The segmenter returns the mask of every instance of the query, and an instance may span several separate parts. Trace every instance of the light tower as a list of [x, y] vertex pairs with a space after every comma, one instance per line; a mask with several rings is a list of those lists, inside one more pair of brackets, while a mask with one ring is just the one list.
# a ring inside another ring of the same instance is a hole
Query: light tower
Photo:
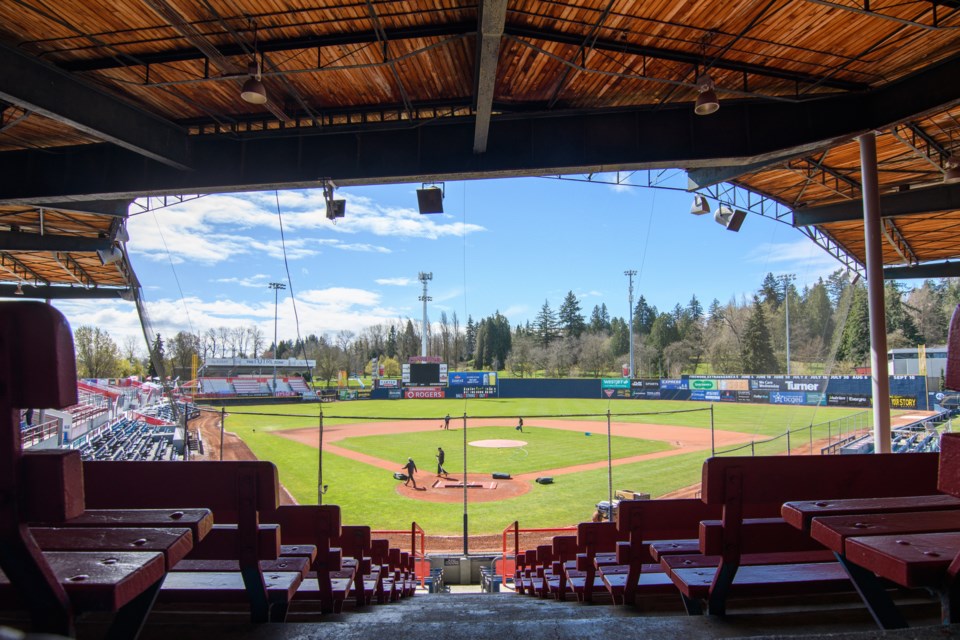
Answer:
[[628, 298], [629, 302], [629, 376], [632, 380], [635, 372], [634, 365], [634, 351], [633, 328], [633, 311], [634, 307], [633, 300], [633, 277], [637, 274], [637, 270], [625, 270], [624, 275], [628, 276], [629, 280]]
[[428, 294], [428, 283], [432, 278], [432, 272], [419, 272], [418, 277], [423, 286], [423, 293], [418, 299], [423, 302], [423, 319], [421, 349], [421, 356], [427, 357], [428, 333], [427, 303], [433, 299]]
[[278, 296], [279, 290], [285, 290], [286, 286], [282, 283], [271, 282], [268, 286], [275, 291], [275, 325], [274, 346], [273, 361], [274, 359], [273, 370], [273, 394], [276, 395], [276, 386], [277, 370], [276, 363], [278, 347], [277, 336], [278, 303]]

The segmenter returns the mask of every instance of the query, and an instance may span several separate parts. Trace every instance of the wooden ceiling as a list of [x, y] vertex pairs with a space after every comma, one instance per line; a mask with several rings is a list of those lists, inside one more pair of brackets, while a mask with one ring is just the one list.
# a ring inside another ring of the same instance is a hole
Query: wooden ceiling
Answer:
[[[37, 233], [42, 212], [46, 234], [115, 241], [115, 217], [103, 215], [103, 203], [146, 195], [383, 182], [665, 167], [685, 168], [704, 193], [719, 182], [736, 184], [797, 211], [797, 223], [813, 229], [855, 263], [864, 261], [862, 225], [839, 205], [860, 200], [859, 156], [855, 136], [876, 129], [882, 196], [920, 193], [906, 215], [886, 218], [884, 260], [887, 265], [919, 265], [958, 257], [952, 221], [960, 219], [960, 201], [943, 182], [945, 165], [960, 148], [960, 0], [689, 0], [477, 0], [11, 0], [0, 5], [0, 257], [31, 267], [26, 279], [22, 268], [0, 269], [0, 286], [33, 281], [95, 289], [57, 261], [57, 251], [23, 250], [19, 234]], [[75, 258], [97, 286], [132, 286], [120, 271]], [[693, 115], [693, 104], [709, 83], [715, 88], [721, 109], [708, 117]], [[268, 103], [252, 104], [240, 98], [241, 89], [259, 69]]]

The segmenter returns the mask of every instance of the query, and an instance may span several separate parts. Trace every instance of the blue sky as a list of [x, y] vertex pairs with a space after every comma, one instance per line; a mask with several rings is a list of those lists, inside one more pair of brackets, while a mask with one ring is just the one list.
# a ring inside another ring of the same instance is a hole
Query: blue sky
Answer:
[[[723, 302], [755, 293], [766, 273], [796, 273], [799, 288], [840, 267], [839, 263], [787, 225], [749, 214], [739, 233], [730, 233], [708, 216], [689, 215], [691, 196], [685, 192], [543, 178], [446, 182], [445, 214], [420, 216], [416, 207], [416, 184], [339, 188], [336, 197], [347, 200], [346, 216], [333, 224], [325, 218], [322, 191], [308, 190], [208, 196], [129, 218], [128, 254], [141, 283], [154, 330], [171, 336], [179, 330], [202, 331], [212, 327], [258, 325], [272, 341], [275, 299], [268, 282], [287, 282], [279, 225], [282, 218], [287, 258], [302, 334], [361, 330], [365, 326], [421, 316], [419, 272], [431, 272], [429, 320], [438, 322], [441, 312], [479, 319], [500, 310], [514, 325], [533, 319], [546, 299], [556, 311], [570, 289], [578, 296], [584, 315], [603, 302], [612, 316], [628, 317], [626, 269], [636, 269], [635, 298], [642, 294], [662, 311], [688, 302], [695, 293], [706, 308], [714, 297]], [[140, 331], [136, 312], [131, 302], [57, 302], [75, 328], [85, 323], [107, 329], [118, 343]], [[279, 296], [279, 335], [282, 340], [297, 335], [289, 287]], [[681, 186], [686, 182], [680, 171], [672, 183]]]

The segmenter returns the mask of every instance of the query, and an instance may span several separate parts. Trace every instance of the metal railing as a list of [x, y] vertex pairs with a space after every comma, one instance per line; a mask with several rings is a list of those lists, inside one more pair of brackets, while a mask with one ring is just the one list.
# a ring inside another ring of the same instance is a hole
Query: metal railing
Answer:
[[[392, 537], [405, 537], [409, 536], [410, 552], [414, 560], [415, 574], [422, 587], [425, 585], [425, 578], [430, 575], [430, 564], [426, 557], [425, 532], [416, 522], [412, 522], [410, 530], [372, 530], [370, 535], [380, 537], [386, 537], [391, 540], [391, 544], [393, 544]], [[403, 548], [402, 541], [398, 546]]]
[[[520, 533], [529, 534], [560, 533], [565, 533], [576, 532], [576, 527], [544, 528], [520, 528], [518, 521], [515, 521], [503, 530], [502, 535], [502, 552], [499, 570], [503, 585], [507, 584], [507, 575], [513, 576], [516, 566], [516, 559], [519, 554], [520, 546]], [[508, 536], [512, 533], [513, 537], [513, 552], [512, 556], [508, 556]]]
[[[872, 413], [864, 411], [839, 419], [786, 430], [783, 434], [760, 440], [753, 440], [743, 445], [721, 451], [716, 451], [714, 455], [778, 455], [785, 451], [788, 456], [796, 450], [813, 455], [815, 443], [825, 442], [820, 449], [820, 453], [834, 453], [842, 443], [869, 432], [872, 427]], [[741, 453], [749, 450], [749, 454]]]

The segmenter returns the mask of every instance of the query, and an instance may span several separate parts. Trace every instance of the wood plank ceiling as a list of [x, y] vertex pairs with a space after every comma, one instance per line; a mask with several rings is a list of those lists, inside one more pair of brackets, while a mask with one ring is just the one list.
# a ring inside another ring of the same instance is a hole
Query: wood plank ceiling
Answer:
[[[61, 0], [11, 0], [0, 4], [0, 160], [25, 152], [67, 161], [85, 149], [116, 145], [180, 171], [191, 167], [181, 148], [201, 139], [253, 140], [278, 133], [307, 136], [344, 131], [368, 132], [403, 123], [474, 122], [473, 152], [482, 157], [489, 143], [499, 143], [488, 123], [555, 115], [689, 112], [705, 86], [700, 76], [708, 75], [723, 110], [740, 108], [746, 121], [774, 105], [815, 105], [824, 100], [857, 99], [958, 62], [960, 51], [960, 0], [732, 0], [728, 2], [653, 0]], [[860, 199], [857, 144], [832, 141], [855, 124], [805, 121], [805, 128], [823, 127], [823, 143], [763, 155], [762, 167], [748, 157], [700, 159], [697, 168], [716, 167], [718, 176], [801, 212]], [[947, 164], [960, 157], [960, 87], [926, 82], [922, 96], [895, 94], [886, 112], [908, 114], [879, 133], [878, 146], [882, 194], [942, 189]], [[104, 267], [87, 252], [22, 250], [14, 237], [0, 255], [0, 287], [42, 283], [83, 288], [136, 286], [125, 260]], [[957, 208], [935, 207], [886, 220], [885, 264], [917, 264], [960, 257]], [[61, 236], [104, 240], [121, 250], [116, 221], [94, 206], [45, 206], [39, 191], [31, 205], [0, 204], [0, 236], [40, 232]], [[812, 222], [855, 260], [863, 262], [863, 227], [855, 218]], [[255, 75], [261, 78], [269, 101], [259, 105], [239, 99], [241, 88]], [[669, 166], [670, 149], [661, 149], [650, 165]], [[613, 169], [631, 164], [618, 159], [604, 166]], [[0, 203], [6, 189], [0, 174]]]

